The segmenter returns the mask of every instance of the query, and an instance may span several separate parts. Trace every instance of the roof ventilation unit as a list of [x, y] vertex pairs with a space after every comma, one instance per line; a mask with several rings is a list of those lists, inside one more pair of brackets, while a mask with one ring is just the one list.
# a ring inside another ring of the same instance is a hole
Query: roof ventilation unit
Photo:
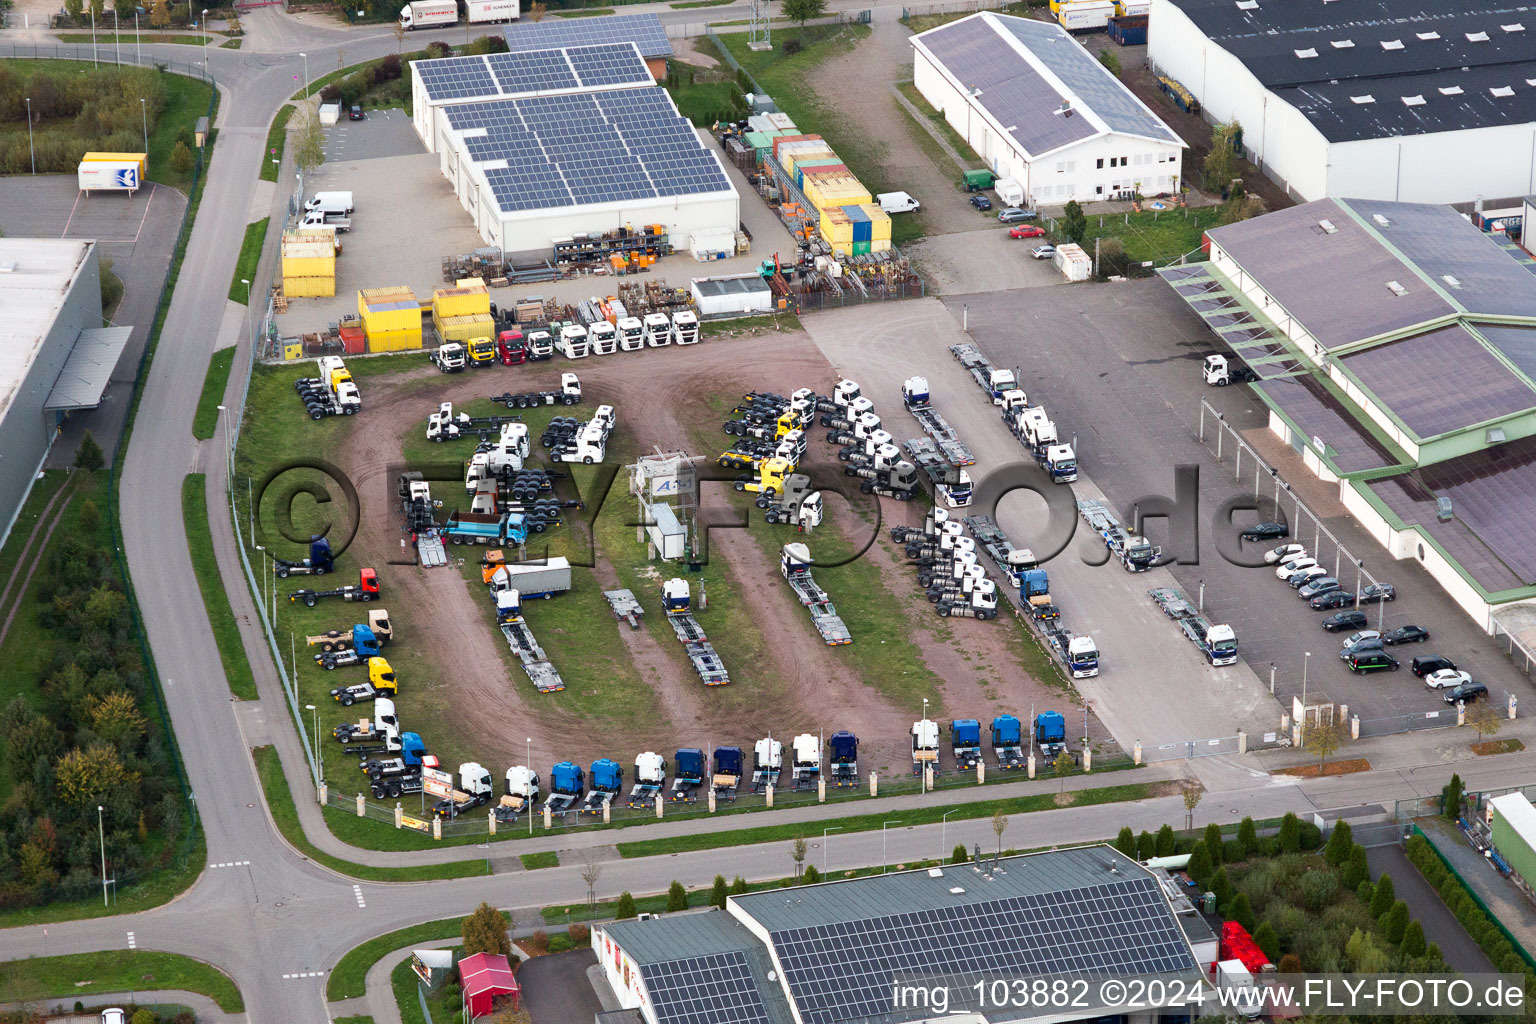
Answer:
[[1333, 234], [1337, 232], [1336, 226], [1329, 219], [1322, 219], [1317, 222], [1319, 226], [1325, 234]]
[[1258, 8], [1257, 0], [1237, 0], [1236, 5], [1238, 9], [1246, 11], [1250, 10], [1254, 10]]
[[1355, 104], [1360, 105], [1370, 104], [1375, 102], [1375, 97], [1367, 93], [1366, 95], [1352, 96], [1351, 99]]
[[939, 878], [943, 876], [942, 868], [936, 867], [929, 869], [928, 873], [929, 877]]
[[1451, 96], [1463, 94], [1463, 89], [1459, 86], [1454, 86], [1442, 87], [1438, 90], [1442, 95]]
[[1352, 39], [1344, 39], [1342, 40], [1335, 40], [1331, 42], [1332, 47], [1336, 49], [1344, 49], [1353, 48], [1355, 45]]
[[1402, 99], [1405, 105], [1411, 107], [1425, 105], [1426, 101], [1422, 95], [1415, 95], [1411, 96], [1403, 96]]
[[1469, 42], [1481, 42], [1490, 40], [1487, 32], [1470, 32], [1465, 34], [1466, 38]]
[[1514, 88], [1507, 86], [1493, 87], [1489, 89], [1490, 94], [1495, 97], [1502, 98], [1510, 97], [1514, 95]]
[[1407, 289], [1399, 282], [1394, 280], [1386, 283], [1386, 287], [1395, 295], [1400, 297], [1407, 295]]
[[1439, 496], [1436, 501], [1437, 509], [1437, 518], [1443, 522], [1449, 522], [1453, 517], [1453, 509], [1451, 497], [1443, 496]]
[[1489, 444], [1503, 443], [1506, 439], [1505, 431], [1501, 428], [1493, 427], [1487, 429], [1485, 433], [1485, 442]]
[[1319, 52], [1314, 48], [1308, 48], [1304, 49], [1298, 49], [1294, 51], [1297, 58], [1304, 59], [1316, 58]]
[[1406, 47], [1400, 39], [1394, 39], [1392, 40], [1385, 40], [1381, 41], [1381, 46], [1383, 50], [1393, 51], [1398, 50], [1402, 50]]
[[1455, 276], [1451, 274], [1444, 274], [1441, 279], [1450, 287], [1454, 289], [1460, 289], [1462, 285], [1461, 281]]
[[1430, 41], [1437, 40], [1441, 38], [1439, 33], [1434, 31], [1416, 33], [1417, 38], [1422, 41]]
[[966, 890], [962, 887], [958, 886], [954, 886], [949, 889], [949, 893], [958, 895], [960, 894], [964, 894]]
[[1373, 220], [1381, 227], [1386, 227], [1390, 226], [1390, 220], [1385, 215], [1378, 213], [1372, 215]]
[[1507, 33], [1515, 33], [1525, 31], [1525, 26], [1520, 23], [1509, 24], [1501, 25], [1501, 29]]

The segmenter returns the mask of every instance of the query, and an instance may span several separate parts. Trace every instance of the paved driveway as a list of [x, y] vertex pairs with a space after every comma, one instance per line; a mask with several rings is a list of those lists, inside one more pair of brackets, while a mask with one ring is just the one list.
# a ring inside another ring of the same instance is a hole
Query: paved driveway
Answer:
[[1385, 873], [1391, 876], [1397, 897], [1405, 901], [1412, 916], [1420, 920], [1427, 938], [1439, 945], [1447, 965], [1463, 973], [1492, 973], [1496, 970], [1486, 956], [1462, 927], [1434, 890], [1407, 858], [1402, 846], [1393, 845], [1367, 849], [1367, 859], [1373, 881]]
[[524, 1003], [534, 1024], [590, 1024], [595, 1014], [603, 1009], [588, 978], [587, 970], [596, 964], [596, 953], [590, 947], [564, 953], [533, 958], [520, 965], [517, 976], [524, 993]]

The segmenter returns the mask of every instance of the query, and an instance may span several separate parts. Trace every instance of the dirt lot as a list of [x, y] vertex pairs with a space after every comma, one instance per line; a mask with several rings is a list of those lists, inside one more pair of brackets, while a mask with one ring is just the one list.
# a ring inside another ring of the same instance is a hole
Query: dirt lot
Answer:
[[[579, 569], [574, 592], [527, 609], [528, 622], [571, 687], [559, 694], [536, 694], [496, 630], [478, 578], [476, 548], [448, 548], [461, 564], [435, 570], [390, 565], [381, 570], [392, 615], [409, 625], [391, 656], [402, 676], [401, 714], [447, 762], [473, 758], [497, 769], [523, 761], [529, 738], [535, 765], [610, 756], [626, 764], [641, 750], [734, 742], [745, 747], [761, 736], [850, 729], [862, 739], [861, 761], [878, 770], [906, 770], [908, 729], [928, 696], [931, 717], [977, 717], [1055, 706], [1070, 714], [1073, 702], [1056, 681], [1038, 682], [1024, 671], [1032, 643], [1014, 621], [940, 620], [933, 612], [886, 534], [891, 523], [919, 521], [925, 509], [918, 503], [882, 502], [881, 540], [862, 560], [818, 572], [818, 582], [832, 594], [855, 636], [852, 646], [826, 648], [779, 575], [776, 552], [789, 535], [753, 516], [752, 528], [710, 531], [711, 561], [695, 582], [710, 598], [700, 617], [733, 676], [729, 687], [703, 687], [665, 624], [655, 592], [661, 569], [645, 563], [634, 534], [622, 478], [592, 527], [598, 555], [594, 581]], [[618, 407], [619, 425], [609, 463], [653, 450], [724, 448], [718, 424], [737, 396], [752, 389], [787, 392], [801, 385], [828, 392], [837, 375], [805, 333], [788, 331], [732, 340], [713, 339], [687, 352], [666, 348], [577, 364], [588, 408], [601, 401]], [[419, 439], [425, 414], [442, 400], [475, 411], [471, 403], [512, 386], [552, 384], [566, 362], [444, 376], [421, 366], [364, 379], [365, 414], [342, 423], [328, 452], [365, 497], [385, 494], [403, 451], [451, 459], [466, 457], [469, 446], [427, 446]], [[393, 503], [382, 513], [370, 502], [350, 556], [365, 566], [398, 559], [401, 534]], [[805, 539], [825, 559], [855, 544], [873, 525], [864, 515], [832, 497], [828, 524]], [[611, 619], [599, 591], [629, 585], [647, 607], [642, 629], [633, 631]], [[807, 465], [837, 464], [820, 428], [813, 432]], [[706, 507], [738, 499], [720, 483], [705, 491]], [[304, 669], [327, 685], [359, 680]], [[552, 532], [554, 550], [585, 526]], [[451, 507], [458, 493], [445, 484], [435, 493]]]

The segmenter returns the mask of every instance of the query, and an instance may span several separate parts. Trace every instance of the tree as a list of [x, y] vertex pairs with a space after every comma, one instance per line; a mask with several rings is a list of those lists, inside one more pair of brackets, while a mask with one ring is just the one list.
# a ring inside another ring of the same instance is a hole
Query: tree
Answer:
[[121, 749], [131, 748], [132, 744], [147, 730], [147, 720], [139, 711], [132, 695], [122, 691], [117, 691], [91, 703], [89, 713], [92, 730], [99, 736]]
[[615, 911], [615, 918], [619, 920], [633, 919], [637, 913], [634, 899], [628, 891], [623, 891], [619, 897]]
[[1237, 841], [1242, 849], [1245, 857], [1255, 852], [1258, 846], [1258, 838], [1253, 820], [1250, 816], [1244, 818], [1240, 824], [1237, 834]]
[[956, 844], [951, 855], [951, 864], [965, 864], [969, 859], [969, 854], [964, 844]]
[[1279, 938], [1273, 926], [1267, 921], [1261, 921], [1251, 936], [1254, 941], [1270, 960], [1271, 964], [1275, 962], [1279, 953]]
[[733, 881], [730, 890], [731, 895], [740, 895], [747, 894], [749, 890], [748, 884], [742, 876], [736, 876]]
[[170, 168], [178, 174], [184, 175], [190, 173], [194, 165], [194, 161], [190, 150], [183, 141], [178, 141], [173, 149], [170, 159]]
[[1235, 176], [1237, 166], [1233, 143], [1241, 131], [1239, 123], [1235, 121], [1214, 126], [1212, 134], [1212, 146], [1204, 161], [1203, 168], [1204, 185], [1210, 191], [1220, 193], [1227, 189]]
[[1442, 791], [1442, 812], [1445, 817], [1454, 821], [1460, 816], [1464, 790], [1464, 784], [1458, 774], [1454, 774]]
[[1203, 840], [1209, 852], [1212, 865], [1217, 867], [1223, 863], [1223, 839], [1220, 826], [1213, 822], [1208, 824], [1204, 832]]
[[1389, 911], [1396, 899], [1395, 888], [1390, 875], [1383, 873], [1375, 884], [1370, 909], [1373, 916], [1379, 920]]
[[688, 899], [686, 890], [680, 881], [674, 880], [669, 887], [666, 909], [669, 913], [688, 909]]
[[1148, 860], [1156, 855], [1156, 839], [1150, 832], [1143, 830], [1137, 838], [1137, 855], [1139, 860]]
[[126, 768], [115, 750], [104, 744], [94, 744], [84, 751], [77, 747], [62, 756], [55, 764], [55, 783], [59, 796], [68, 803], [83, 806], [101, 802], [110, 790], [138, 781], [139, 773]]
[[1419, 957], [1424, 956], [1427, 950], [1425, 937], [1422, 925], [1419, 920], [1415, 919], [1409, 922], [1405, 929], [1400, 945], [1400, 950], [1405, 957]]
[[510, 939], [506, 927], [506, 922], [501, 913], [487, 903], [482, 902], [462, 922], [463, 954], [467, 956], [482, 952], [506, 956], [512, 952]]
[[1072, 200], [1065, 206], [1061, 227], [1062, 233], [1068, 237], [1072, 242], [1080, 244], [1088, 228], [1086, 217], [1081, 206], [1076, 200]]
[[1130, 826], [1125, 826], [1119, 831], [1114, 846], [1119, 852], [1132, 859], [1136, 859], [1136, 837]]
[[393, 32], [397, 40], [397, 54], [403, 51], [403, 40], [405, 37], [407, 29], [397, 21], [393, 27]]
[[1192, 830], [1195, 811], [1203, 795], [1203, 789], [1198, 782], [1186, 781], [1183, 785], [1182, 792], [1184, 806], [1186, 810], [1186, 830]]
[[821, 17], [826, 14], [827, 7], [826, 0], [783, 0], [782, 9], [783, 16], [799, 23], [803, 29], [808, 20]]
[[1000, 809], [994, 812], [991, 821], [991, 826], [996, 838], [998, 855], [1000, 856], [1003, 836], [1009, 826], [1009, 817]]
[[92, 472], [100, 471], [105, 465], [103, 451], [91, 432], [87, 430], [81, 440], [74, 461], [74, 467]]
[[1347, 821], [1340, 820], [1336, 824], [1324, 848], [1324, 856], [1327, 863], [1335, 867], [1340, 867], [1347, 861], [1354, 845], [1351, 827]]
[[1299, 956], [1293, 953], [1287, 953], [1281, 956], [1277, 964], [1278, 973], [1285, 974], [1298, 974], [1302, 972], [1303, 968]]
[[298, 112], [299, 122], [296, 131], [294, 154], [295, 163], [307, 177], [324, 162], [324, 129], [313, 106], [305, 105], [300, 107]]
[[1218, 908], [1226, 908], [1233, 895], [1233, 889], [1225, 867], [1216, 868], [1208, 889], [1216, 895]]
[[1200, 886], [1205, 887], [1210, 877], [1212, 870], [1208, 850], [1202, 842], [1195, 846], [1185, 869], [1190, 877]]
[[1382, 921], [1383, 936], [1390, 942], [1394, 944], [1401, 943], [1405, 936], [1410, 917], [1406, 902], [1400, 899], [1395, 901]]
[[1053, 771], [1059, 782], [1059, 794], [1064, 793], [1066, 779], [1070, 774], [1074, 765], [1070, 754], [1064, 748], [1057, 756], [1053, 763]]
[[1251, 933], [1255, 927], [1255, 920], [1248, 896], [1245, 892], [1238, 892], [1232, 901], [1231, 907], [1227, 914], [1227, 918], [1237, 922]]
[[[170, 0], [154, 0], [149, 15], [149, 21], [152, 27], [164, 29], [169, 26], [171, 22]], [[66, 0], [74, 3], [78, 7], [81, 0]]]
[[1499, 730], [1501, 722], [1500, 712], [1490, 702], [1485, 701], [1475, 703], [1465, 711], [1465, 721], [1477, 731], [1479, 744], [1483, 741], [1484, 737], [1496, 735]]
[[1176, 848], [1176, 837], [1172, 826], [1165, 823], [1160, 828], [1156, 836], [1155, 853], [1158, 857], [1172, 856]]
[[794, 877], [799, 880], [807, 854], [807, 844], [804, 836], [799, 836], [793, 841], [791, 849], [791, 857], [794, 864]]
[[1106, 49], [1101, 51], [1098, 58], [1101, 64], [1114, 76], [1119, 77], [1121, 73], [1122, 67], [1117, 55], [1111, 51]]
[[595, 907], [595, 886], [601, 874], [601, 864], [589, 854], [583, 858], [581, 876], [587, 887], [588, 893], [589, 907]]
[[541, 20], [547, 10], [547, 5], [540, 0], [534, 0], [529, 6], [527, 16], [530, 21], [536, 22]]
[[1282, 853], [1294, 853], [1300, 850], [1300, 824], [1294, 812], [1288, 812], [1282, 819], [1278, 832], [1279, 846]]
[[100, 529], [100, 515], [99, 508], [93, 499], [87, 498], [82, 503], [78, 511], [78, 527], [81, 534], [88, 535], [93, 535]]
[[709, 905], [722, 909], [726, 907], [729, 893], [728, 884], [723, 875], [716, 875], [710, 897]]
[[1358, 889], [1361, 883], [1369, 880], [1369, 870], [1365, 848], [1355, 843], [1342, 870], [1342, 885], [1352, 890]]
[[1325, 724], [1321, 723], [1312, 726], [1306, 730], [1303, 747], [1308, 752], [1319, 757], [1319, 776], [1323, 775], [1323, 770], [1327, 757], [1334, 753], [1343, 743], [1344, 735], [1342, 724], [1335, 720]]
[[821, 879], [820, 871], [816, 868], [814, 864], [806, 865], [802, 878], [802, 883], [807, 885], [819, 883]]

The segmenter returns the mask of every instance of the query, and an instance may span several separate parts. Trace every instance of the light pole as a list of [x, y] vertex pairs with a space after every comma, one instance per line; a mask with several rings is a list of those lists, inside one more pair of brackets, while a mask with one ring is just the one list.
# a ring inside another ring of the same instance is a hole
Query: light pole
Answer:
[[29, 140], [29, 151], [31, 155], [31, 163], [32, 173], [35, 177], [36, 172], [35, 163], [35, 148], [33, 142], [33, 133], [30, 106], [30, 96], [26, 98]]
[[202, 9], [202, 18], [201, 25], [203, 32], [203, 56], [205, 73], [209, 72], [208, 63], [207, 47], [208, 37], [208, 29], [206, 23], [208, 9]]
[[258, 599], [264, 615], [267, 605], [266, 588], [269, 584], [266, 583], [267, 575], [267, 556], [265, 547], [259, 544], [255, 546], [255, 550], [262, 553], [262, 579], [258, 583]]
[[[226, 406], [221, 404], [216, 407], [222, 416], [226, 438], [226, 461], [230, 477], [232, 480], [232, 450], [228, 419], [228, 411]], [[253, 527], [252, 539], [254, 542], [254, 529]]]
[[886, 873], [886, 827], [890, 824], [901, 824], [900, 820], [894, 820], [892, 821], [886, 821], [882, 823], [882, 874]]
[[147, 156], [148, 147], [147, 134], [147, 109], [146, 98], [140, 98], [141, 108], [141, 120], [143, 131], [144, 148]]
[[[528, 821], [529, 831], [529, 835], [532, 836], [534, 831], [533, 824], [533, 807], [530, 794], [529, 798], [530, 802], [526, 810]], [[532, 771], [531, 756], [531, 737], [526, 737], [526, 748], [525, 746], [527, 765], [531, 773]]]
[[135, 19], [136, 44], [135, 42], [136, 56], [136, 64], [142, 64], [142, 58], [139, 13], [139, 9], [136, 5], [134, 17]]
[[101, 856], [101, 869], [104, 907], [108, 906], [107, 883], [107, 877], [105, 863], [104, 832], [104, 828], [102, 815], [104, 808], [98, 804], [98, 825]]
[[247, 296], [246, 303], [249, 308], [251, 280], [246, 279], [240, 279], [240, 282], [246, 286]]
[[823, 839], [823, 869], [822, 873], [825, 878], [827, 871], [827, 856], [828, 834], [832, 831], [837, 831], [842, 829], [841, 825], [832, 827], [824, 828]]
[[318, 711], [316, 706], [312, 704], [305, 704], [306, 709], [314, 712], [312, 720], [314, 732], [312, 738], [313, 755], [314, 759], [313, 763], [317, 789], [319, 785], [320, 771], [318, 748]]
[[1356, 562], [1357, 570], [1357, 582], [1355, 590], [1355, 609], [1358, 610], [1360, 606], [1360, 597], [1361, 587], [1363, 580], [1363, 560], [1357, 558]]
[[299, 52], [304, 64], [304, 85], [305, 101], [307, 105], [309, 95], [308, 91], [309, 87], [309, 77], [307, 67], [307, 53]]
[[121, 62], [120, 29], [120, 17], [115, 5], [113, 9], [114, 17], [114, 36], [116, 61], [120, 66]]
[[1297, 724], [1299, 740], [1304, 740], [1303, 732], [1306, 713], [1306, 699], [1308, 676], [1308, 671], [1311, 652], [1304, 652], [1303, 685], [1300, 719]]
[[946, 834], [947, 828], [947, 817], [960, 808], [954, 808], [946, 812], [941, 817], [941, 853], [939, 859], [942, 864], [945, 851], [947, 848]]
[[93, 53], [93, 66], [97, 66], [97, 46], [96, 31], [94, 13], [94, 3], [91, 3], [90, 9], [92, 33]]

